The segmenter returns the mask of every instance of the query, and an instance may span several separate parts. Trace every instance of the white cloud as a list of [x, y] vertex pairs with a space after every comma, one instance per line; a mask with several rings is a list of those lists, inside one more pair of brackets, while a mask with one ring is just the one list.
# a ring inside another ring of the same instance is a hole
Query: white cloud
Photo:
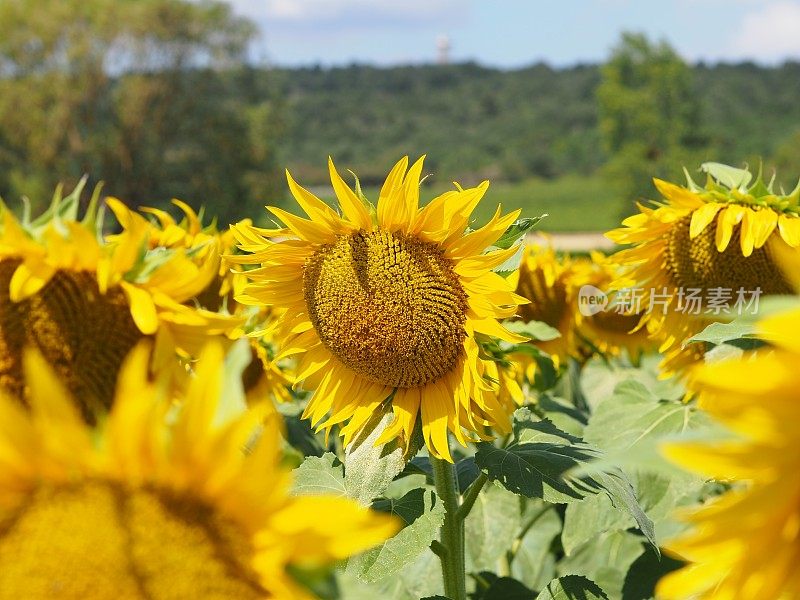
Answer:
[[463, 12], [466, 4], [463, 0], [405, 0], [401, 2], [390, 0], [228, 0], [237, 12], [253, 19], [308, 24], [333, 22], [353, 18], [362, 22], [368, 19], [372, 19], [390, 22], [395, 19], [405, 21], [423, 21]]
[[785, 0], [763, 3], [759, 9], [745, 15], [738, 30], [733, 36], [730, 43], [730, 51], [740, 57], [773, 62], [789, 58], [800, 58], [800, 2]]

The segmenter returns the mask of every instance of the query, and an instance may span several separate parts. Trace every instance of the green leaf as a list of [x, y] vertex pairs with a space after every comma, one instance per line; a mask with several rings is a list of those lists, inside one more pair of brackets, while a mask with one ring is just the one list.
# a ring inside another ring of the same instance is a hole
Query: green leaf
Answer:
[[465, 522], [467, 571], [493, 570], [499, 558], [510, 549], [512, 542], [520, 528], [520, 502], [517, 496], [502, 488], [491, 485], [483, 488]]
[[608, 596], [605, 593], [598, 585], [584, 577], [572, 575], [555, 579], [546, 586], [536, 598], [536, 600], [608, 600]]
[[608, 496], [604, 494], [595, 494], [582, 502], [569, 504], [566, 509], [564, 517], [564, 526], [561, 536], [562, 546], [567, 557], [573, 554], [574, 550], [590, 540], [600, 532], [624, 530], [635, 525], [635, 520], [627, 513], [616, 509]]
[[407, 524], [400, 532], [379, 546], [348, 560], [347, 571], [354, 574], [361, 580], [367, 582], [377, 582], [402, 571], [406, 566], [412, 563], [429, 548], [430, 544], [437, 536], [444, 519], [444, 508], [433, 491], [419, 488], [410, 492], [398, 500], [379, 501], [373, 505], [375, 509], [389, 512], [398, 516]]
[[646, 549], [631, 565], [625, 577], [622, 589], [621, 600], [650, 600], [654, 599], [656, 583], [665, 575], [681, 567], [683, 563], [668, 556], [659, 556], [650, 549]]
[[484, 442], [479, 444], [475, 462], [493, 479], [510, 491], [531, 498], [540, 498], [553, 503], [574, 503], [599, 493], [607, 495], [614, 508], [629, 514], [649, 541], [656, 547], [654, 525], [638, 504], [632, 485], [619, 469], [609, 468], [586, 475], [574, 475], [577, 470], [599, 456], [599, 452], [585, 444], [581, 439], [560, 430], [549, 421], [540, 419], [527, 409], [519, 409], [515, 414], [514, 426], [515, 442], [503, 449]]
[[376, 583], [366, 583], [357, 578], [355, 574], [346, 570], [339, 570], [337, 577], [340, 590], [339, 598], [349, 600], [374, 600], [378, 598], [382, 600], [418, 600], [425, 597], [436, 596], [443, 597], [442, 571], [439, 559], [430, 550], [426, 550], [415, 560], [393, 576]]
[[752, 179], [752, 174], [746, 169], [741, 169], [720, 163], [714, 162], [707, 162], [700, 165], [700, 169], [710, 175], [719, 183], [730, 189], [739, 189], [744, 190]]
[[496, 481], [511, 492], [531, 498], [541, 498], [552, 503], [567, 503], [581, 500], [584, 496], [583, 492], [577, 490], [565, 477], [571, 470], [595, 456], [584, 449], [567, 445], [548, 443], [530, 443], [514, 444], [506, 448], [497, 448], [486, 442], [480, 442], [476, 455], [476, 462], [492, 481]]
[[714, 322], [710, 324], [701, 332], [688, 339], [687, 343], [705, 342], [717, 346], [724, 344], [731, 345], [744, 350], [753, 349], [764, 345], [764, 342], [756, 338], [757, 333], [755, 321], [744, 319], [737, 319], [727, 323]]
[[562, 523], [555, 506], [546, 503], [538, 499], [526, 501], [526, 506], [523, 512], [523, 529], [520, 533], [522, 537], [512, 563], [511, 575], [533, 590], [542, 589], [555, 575], [555, 556], [552, 551], [553, 542], [562, 530]]
[[382, 494], [397, 475], [405, 469], [404, 449], [394, 439], [385, 445], [376, 446], [375, 442], [394, 418], [390, 411], [383, 414], [377, 413], [373, 416], [345, 450], [345, 483], [348, 494], [364, 506], [369, 505], [373, 499]]
[[509, 248], [515, 244], [520, 242], [529, 231], [544, 218], [549, 215], [545, 214], [534, 218], [523, 218], [518, 220], [511, 224], [498, 241], [494, 245], [498, 248], [505, 249]]
[[371, 508], [376, 511], [388, 513], [396, 515], [404, 522], [404, 526], [410, 525], [426, 512], [426, 504], [425, 491], [431, 492], [423, 488], [417, 488], [408, 492], [402, 497], [398, 499], [389, 499], [385, 498], [379, 499], [372, 503]]
[[307, 457], [300, 466], [293, 471], [294, 476], [293, 493], [297, 495], [329, 495], [338, 497], [347, 496], [347, 491], [344, 479], [343, 468], [334, 453], [328, 452], [319, 457]]
[[555, 328], [542, 321], [530, 321], [526, 322], [517, 320], [515, 321], [507, 321], [503, 323], [504, 327], [511, 331], [530, 338], [531, 340], [542, 341], [549, 341], [561, 337], [560, 332]]
[[658, 450], [658, 443], [665, 437], [670, 437], [707, 425], [709, 419], [691, 404], [658, 400], [643, 384], [630, 380], [618, 384], [611, 398], [597, 406], [584, 432], [585, 440], [601, 449], [605, 454], [604, 460], [624, 467], [643, 468], [647, 470], [666, 473], [677, 478], [691, 477], [662, 458]]
[[557, 568], [560, 577], [572, 575], [579, 575], [587, 578], [594, 582], [606, 593], [609, 598], [616, 600], [622, 597], [621, 591], [627, 574], [631, 565], [644, 551], [646, 546], [642, 542], [642, 537], [627, 531], [616, 531], [597, 535], [574, 552], [560, 561]]
[[491, 582], [489, 587], [478, 595], [474, 596], [475, 600], [536, 600], [536, 594], [522, 583], [510, 577], [498, 577]]
[[673, 400], [680, 400], [686, 392], [679, 379], [675, 378], [664, 380], [659, 378], [659, 363], [661, 359], [658, 355], [644, 357], [639, 368], [624, 366], [614, 362], [609, 363], [599, 358], [591, 360], [581, 369], [580, 382], [580, 387], [582, 395], [593, 410], [601, 403], [611, 398], [616, 387], [620, 382], [633, 379], [644, 384], [654, 397]]
[[564, 432], [569, 433], [577, 437], [582, 437], [584, 428], [588, 421], [587, 415], [582, 411], [576, 408], [574, 404], [564, 399], [545, 392], [539, 396], [537, 407], [544, 415], [548, 419], [557, 427]]
[[247, 411], [247, 406], [244, 388], [242, 382], [242, 374], [250, 363], [252, 358], [249, 341], [241, 339], [233, 343], [225, 356], [223, 376], [219, 392], [220, 398], [215, 416], [215, 423], [218, 427], [228, 422]]
[[617, 511], [622, 511], [631, 516], [638, 527], [656, 552], [660, 552], [655, 535], [654, 524], [642, 509], [637, 500], [634, 488], [623, 472], [619, 469], [600, 473], [596, 476], [606, 494]]
[[512, 427], [514, 438], [517, 442], [539, 442], [570, 443], [568, 444], [579, 443], [583, 440], [579, 437], [568, 433], [560, 429], [550, 420], [546, 418], [544, 419], [535, 414], [526, 406], [515, 411], [512, 418]]
[[[524, 251], [524, 246], [520, 245], [515, 253], [500, 265], [491, 270], [503, 277], [506, 277], [515, 271], [519, 268]], [[500, 250], [497, 246], [491, 246], [486, 249], [485, 253]]]

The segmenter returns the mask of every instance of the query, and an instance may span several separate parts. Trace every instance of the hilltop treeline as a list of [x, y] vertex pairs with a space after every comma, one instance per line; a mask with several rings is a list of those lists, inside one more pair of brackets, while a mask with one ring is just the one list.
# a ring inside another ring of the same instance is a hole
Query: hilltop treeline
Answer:
[[[324, 181], [324, 157], [331, 152], [342, 163], [357, 166], [365, 176], [379, 178], [393, 158], [403, 153], [429, 153], [431, 168], [462, 178], [491, 177], [510, 180], [532, 176], [549, 178], [572, 172], [589, 173], [601, 167], [610, 158], [601, 138], [596, 91], [601, 82], [600, 68], [592, 64], [557, 70], [542, 64], [523, 69], [506, 71], [469, 64], [378, 69], [364, 65], [330, 69], [313, 68], [276, 71], [268, 75], [285, 102], [285, 130], [279, 153], [283, 163], [317, 181]], [[772, 162], [785, 163], [793, 158], [796, 135], [800, 128], [800, 63], [788, 63], [774, 69], [747, 64], [692, 67], [692, 93], [699, 105], [697, 124], [707, 158], [735, 164], [763, 157]]]

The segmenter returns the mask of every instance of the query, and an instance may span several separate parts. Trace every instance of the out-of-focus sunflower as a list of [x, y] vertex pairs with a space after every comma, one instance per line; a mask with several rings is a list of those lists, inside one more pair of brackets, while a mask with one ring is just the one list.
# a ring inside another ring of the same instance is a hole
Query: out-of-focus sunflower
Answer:
[[30, 389], [31, 412], [24, 411], [17, 402], [0, 394], [0, 592], [2, 598], [116, 599], [121, 598], [310, 598], [309, 594], [289, 576], [288, 569], [317, 569], [381, 542], [397, 530], [395, 519], [373, 513], [346, 498], [290, 496], [291, 474], [280, 466], [279, 435], [274, 426], [257, 427], [264, 417], [257, 410], [221, 417], [223, 350], [218, 343], [204, 349], [188, 392], [176, 415], [170, 406], [168, 386], [150, 380], [148, 348], [136, 347], [123, 367], [114, 406], [101, 429], [90, 428], [82, 421], [54, 373], [37, 353], [27, 352], [24, 361]]
[[[203, 227], [202, 218], [191, 207], [179, 200], [172, 201], [184, 214], [184, 218], [177, 222], [167, 211], [144, 206], [140, 211], [154, 216], [159, 221], [150, 228], [149, 245], [151, 249], [164, 248], [185, 250], [196, 264], [202, 265], [208, 260], [218, 262], [217, 274], [203, 290], [186, 302], [191, 305], [214, 311], [223, 311], [245, 319], [241, 329], [246, 333], [263, 332], [260, 337], [250, 337], [252, 357], [250, 364], [243, 372], [243, 381], [248, 401], [251, 405], [265, 401], [287, 402], [293, 398], [290, 390], [293, 380], [289, 358], [280, 361], [276, 360], [277, 350], [274, 338], [274, 326], [275, 318], [271, 309], [240, 305], [235, 300], [235, 294], [241, 292], [246, 284], [246, 278], [238, 265], [222, 260], [222, 256], [236, 251], [236, 242], [232, 228], [220, 233], [214, 222]], [[253, 224], [249, 218], [238, 222], [244, 227]], [[128, 218], [129, 222], [139, 219], [136, 214]]]
[[[238, 307], [234, 305], [234, 292], [246, 282], [240, 272], [231, 269], [229, 264], [221, 259], [221, 255], [228, 254], [235, 250], [235, 240], [232, 230], [219, 231], [215, 222], [203, 226], [202, 217], [183, 201], [173, 199], [172, 203], [184, 213], [184, 218], [178, 222], [166, 211], [150, 207], [140, 208], [141, 212], [152, 214], [158, 221], [150, 228], [149, 243], [150, 248], [185, 249], [197, 264], [203, 264], [207, 259], [218, 263], [217, 276], [211, 279], [207, 287], [191, 300], [203, 308], [216, 311], [224, 307], [229, 313], [236, 313]], [[243, 225], [251, 225], [250, 219], [245, 219], [239, 222]]]
[[[576, 334], [578, 308], [577, 303], [577, 290], [574, 285], [575, 263], [569, 256], [559, 256], [552, 247], [532, 244], [525, 247], [519, 270], [509, 276], [509, 281], [516, 286], [516, 293], [530, 301], [518, 308], [518, 316], [523, 322], [538, 321], [545, 323], [558, 331], [561, 336], [551, 340], [530, 342], [551, 355], [556, 367], [563, 363], [570, 357], [578, 357], [580, 353], [580, 344]], [[529, 359], [526, 364], [533, 364]]]
[[660, 351], [665, 353], [665, 366], [692, 362], [686, 352], [697, 354], [697, 343], [685, 349], [680, 348], [684, 341], [704, 328], [710, 321], [725, 318], [722, 308], [746, 309], [758, 295], [791, 293], [791, 288], [775, 260], [775, 253], [786, 248], [797, 249], [800, 244], [800, 185], [789, 194], [778, 194], [758, 176], [753, 184], [749, 171], [708, 162], [703, 166], [709, 173], [706, 187], [699, 187], [687, 176], [687, 188], [656, 179], [655, 185], [666, 201], [654, 202], [652, 207], [639, 206], [641, 212], [624, 220], [623, 227], [605, 234], [614, 242], [634, 245], [615, 254], [612, 259], [627, 271], [615, 287], [638, 289], [643, 313], [641, 322], [660, 342]]
[[[607, 355], [616, 356], [625, 351], [632, 360], [637, 361], [644, 352], [655, 349], [657, 345], [646, 328], [639, 326], [643, 312], [631, 313], [625, 303], [617, 303], [611, 293], [611, 301], [604, 309], [593, 314], [583, 314], [579, 309], [576, 316], [578, 335], [590, 345], [592, 350]], [[591, 286], [602, 292], [608, 292], [619, 275], [619, 268], [604, 255], [593, 251], [588, 259], [576, 259], [576, 268], [572, 279], [573, 287], [580, 293], [582, 286]]]
[[28, 344], [38, 348], [82, 405], [83, 416], [90, 421], [110, 406], [121, 360], [142, 337], [153, 336], [156, 340], [153, 361], [154, 370], [175, 364], [175, 355], [193, 357], [208, 337], [234, 334], [242, 319], [195, 308], [185, 303], [206, 287], [219, 268], [219, 253], [212, 240], [205, 259], [198, 262], [192, 255], [194, 249], [148, 248], [150, 229], [148, 222], [112, 198], [107, 202], [126, 230], [108, 240], [103, 239], [97, 212], [98, 188], [82, 221], [76, 217], [83, 183], [64, 199], [58, 190], [50, 209], [34, 221], [18, 221], [7, 207], [0, 204], [0, 386], [23, 401], [26, 394], [21, 368], [22, 348]]
[[[286, 311], [281, 319], [282, 355], [298, 354], [297, 380], [316, 390], [304, 414], [322, 429], [347, 422], [341, 430], [346, 445], [385, 401], [389, 401], [395, 418], [378, 442], [399, 438], [408, 447], [418, 417], [427, 447], [433, 456], [450, 460], [448, 430], [463, 444], [490, 426], [507, 431], [510, 413], [497, 399], [497, 385], [485, 377], [488, 361], [480, 356], [477, 335], [493, 336], [514, 343], [525, 339], [504, 329], [497, 320], [512, 316], [523, 299], [513, 293], [513, 285], [492, 271], [515, 254], [517, 247], [481, 254], [500, 238], [519, 213], [501, 216], [499, 209], [484, 227], [465, 235], [470, 216], [485, 192], [489, 182], [468, 190], [457, 187], [419, 208], [419, 192], [422, 158], [409, 168], [405, 157], [392, 168], [380, 192], [377, 208], [369, 207], [342, 179], [330, 161], [330, 175], [343, 217], [287, 176], [291, 193], [310, 218], [305, 220], [276, 207], [269, 208], [288, 228], [284, 230], [264, 230], [248, 226], [235, 227], [240, 248], [251, 255], [228, 260], [260, 266], [245, 273], [252, 283], [238, 299], [242, 302], [269, 305]], [[290, 238], [275, 243], [268, 237], [288, 234]]]
[[800, 311], [795, 311], [768, 318], [760, 323], [761, 338], [770, 340], [777, 348], [759, 350], [752, 356], [697, 367], [690, 376], [690, 387], [699, 394], [701, 406], [737, 436], [722, 439], [673, 443], [665, 447], [666, 455], [687, 469], [713, 478], [733, 482], [733, 488], [706, 504], [683, 515], [692, 528], [688, 533], [668, 543], [666, 549], [691, 564], [661, 579], [656, 596], [667, 600], [691, 598], [715, 600], [778, 600], [800, 597], [800, 477], [800, 366]]

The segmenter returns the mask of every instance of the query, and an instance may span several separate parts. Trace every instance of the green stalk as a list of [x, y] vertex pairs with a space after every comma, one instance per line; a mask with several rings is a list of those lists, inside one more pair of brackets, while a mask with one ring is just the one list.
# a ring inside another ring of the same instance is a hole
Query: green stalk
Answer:
[[445, 595], [453, 600], [467, 600], [466, 591], [465, 557], [464, 540], [464, 524], [463, 515], [458, 514], [459, 506], [459, 496], [454, 465], [446, 460], [431, 457], [435, 487], [438, 497], [443, 503], [445, 510], [445, 516], [441, 531], [441, 544], [446, 551], [439, 555], [442, 565]]

